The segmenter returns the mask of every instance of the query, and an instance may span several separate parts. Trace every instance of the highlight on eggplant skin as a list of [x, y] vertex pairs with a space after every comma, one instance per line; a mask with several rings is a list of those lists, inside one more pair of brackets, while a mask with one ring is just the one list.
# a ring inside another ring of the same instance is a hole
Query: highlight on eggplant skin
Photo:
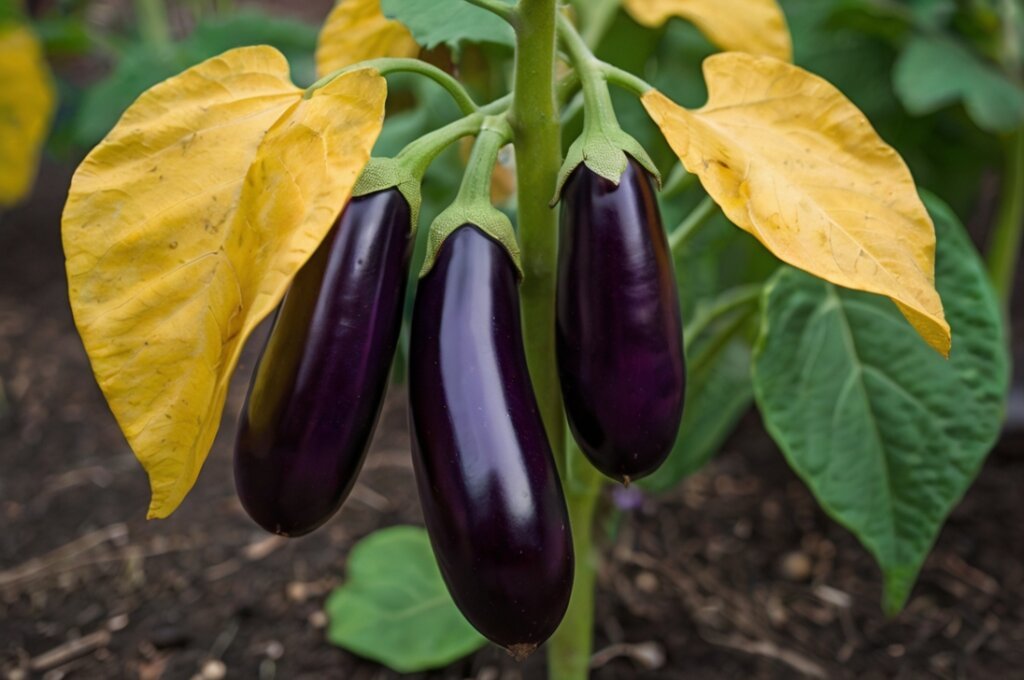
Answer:
[[565, 407], [572, 432], [587, 458], [606, 475], [626, 483], [652, 473], [666, 459], [674, 443], [681, 421], [685, 390], [685, 369], [681, 317], [672, 261], [651, 177], [632, 157], [618, 185], [579, 165], [563, 189], [556, 302], [556, 354]]
[[503, 247], [470, 224], [448, 236], [431, 271], [420, 281], [415, 300], [410, 347], [409, 392], [414, 466], [425, 522], [442, 575], [458, 608], [483, 635], [510, 651], [522, 659], [553, 633], [566, 611], [572, 587], [574, 561], [568, 515], [557, 471], [529, 378], [521, 334], [517, 276], [513, 262]]
[[244, 509], [262, 527], [281, 536], [300, 536], [316, 529], [337, 511], [354, 484], [379, 416], [398, 339], [412, 243], [409, 206], [400, 192], [394, 188], [352, 199], [324, 241], [295, 278], [280, 307], [255, 372], [239, 424], [234, 461], [236, 487]]

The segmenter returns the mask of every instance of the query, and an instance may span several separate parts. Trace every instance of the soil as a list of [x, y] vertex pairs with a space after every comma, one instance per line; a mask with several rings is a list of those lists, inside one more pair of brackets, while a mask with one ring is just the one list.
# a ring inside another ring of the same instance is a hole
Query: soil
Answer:
[[[355, 541], [382, 526], [420, 522], [409, 457], [403, 394], [390, 394], [369, 460], [350, 501], [328, 525], [307, 538], [288, 540], [266, 535], [246, 517], [234, 495], [229, 441], [259, 338], [251, 342], [233, 387], [220, 436], [194, 490], [168, 521], [145, 521], [148, 488], [144, 474], [117, 429], [92, 376], [68, 309], [58, 226], [69, 170], [47, 165], [41, 194], [0, 221], [0, 379], [9, 407], [0, 424], [0, 661], [5, 677], [185, 679], [195, 677], [384, 679], [398, 675], [325, 642], [323, 600], [344, 577], [346, 556]], [[827, 519], [751, 413], [717, 459], [670, 495], [645, 500], [605, 535], [597, 605], [594, 678], [1020, 678], [1024, 664], [1024, 510], [1019, 494], [1024, 485], [1024, 436], [1009, 433], [988, 460], [977, 482], [949, 518], [905, 611], [889, 621], [880, 613], [880, 572], [851, 535]], [[495, 648], [488, 648], [444, 670], [412, 677], [503, 680], [543, 678], [543, 650], [520, 666]]]

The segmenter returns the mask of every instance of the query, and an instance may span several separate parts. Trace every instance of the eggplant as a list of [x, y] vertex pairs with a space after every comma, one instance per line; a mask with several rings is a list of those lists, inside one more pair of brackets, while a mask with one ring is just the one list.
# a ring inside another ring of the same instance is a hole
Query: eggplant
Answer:
[[626, 483], [652, 473], [670, 453], [680, 426], [685, 392], [685, 366], [680, 306], [671, 257], [650, 174], [632, 157], [617, 185], [580, 164], [563, 189], [556, 299], [556, 350], [560, 384], [570, 427], [584, 454], [603, 474]]
[[405, 289], [412, 246], [409, 205], [398, 190], [393, 188], [352, 199], [313, 256], [300, 270], [281, 304], [257, 367], [240, 420], [235, 449], [234, 470], [237, 491], [245, 511], [264, 529], [285, 536], [301, 536], [320, 526], [336, 512], [352, 488], [379, 417], [400, 330]]
[[415, 299], [410, 341], [409, 398], [415, 473], [425, 522], [443, 578], [457, 606], [477, 630], [521, 659], [553, 634], [567, 609], [573, 581], [573, 552], [566, 503], [529, 377], [521, 335], [517, 272], [506, 249], [472, 225], [462, 225], [445, 240], [430, 272], [421, 279]]

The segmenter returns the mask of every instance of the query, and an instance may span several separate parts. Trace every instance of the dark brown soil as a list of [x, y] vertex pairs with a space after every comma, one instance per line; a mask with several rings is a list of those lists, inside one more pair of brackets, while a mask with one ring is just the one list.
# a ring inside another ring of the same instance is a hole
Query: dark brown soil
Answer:
[[[59, 188], [4, 216], [0, 225], [0, 378], [10, 407], [0, 426], [0, 671], [8, 677], [188, 679], [199, 673], [244, 678], [391, 678], [396, 674], [327, 644], [321, 607], [329, 590], [343, 579], [346, 555], [355, 541], [381, 526], [419, 522], [408, 452], [402, 395], [389, 398], [370, 460], [351, 499], [337, 518], [307, 539], [286, 540], [268, 536], [247, 519], [233, 495], [229, 443], [256, 341], [242, 364], [219, 439], [194, 491], [171, 520], [145, 521], [148, 486], [95, 385], [68, 311], [57, 223], [63, 197]], [[1024, 664], [1024, 504], [1023, 440], [1004, 441], [944, 530], [905, 612], [889, 621], [880, 612], [880, 573], [853, 538], [824, 517], [751, 414], [717, 460], [673, 494], [645, 504], [604, 534], [605, 558], [600, 575], [594, 678], [1020, 678]], [[490, 647], [450, 668], [420, 678], [543, 678], [543, 652], [520, 666]], [[48, 166], [44, 186], [67, 186], [67, 170]]]

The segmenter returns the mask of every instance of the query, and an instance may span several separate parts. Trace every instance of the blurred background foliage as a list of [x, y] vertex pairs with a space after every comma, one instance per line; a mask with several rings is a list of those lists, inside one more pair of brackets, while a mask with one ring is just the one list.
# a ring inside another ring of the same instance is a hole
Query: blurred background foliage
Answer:
[[[943, 197], [971, 227], [983, 227], [993, 220], [1010, 141], [1024, 120], [1024, 91], [1019, 80], [1024, 42], [1024, 14], [1019, 0], [781, 0], [794, 40], [796, 63], [836, 84], [867, 115], [883, 137], [905, 157], [920, 185]], [[104, 136], [128, 105], [146, 88], [202, 60], [235, 46], [264, 43], [277, 47], [288, 57], [299, 85], [313, 81], [317, 13], [301, 18], [280, 15], [285, 3], [259, 3], [230, 0], [137, 0], [133, 3], [104, 0], [33, 0], [21, 8], [42, 42], [57, 75], [60, 109], [49, 139], [48, 152], [73, 164]], [[706, 96], [699, 63], [715, 49], [686, 21], [671, 20], [660, 33], [644, 29], [618, 11], [597, 43], [600, 56], [641, 74], [672, 98], [688, 106], [699, 106]], [[456, 115], [454, 109], [432, 85], [410, 81], [393, 82], [388, 125], [377, 149], [380, 154], [393, 153], [408, 141]], [[508, 85], [510, 48], [498, 33], [493, 41], [432, 49], [426, 58], [459, 73], [482, 100], [501, 95]], [[617, 102], [625, 128], [640, 139], [667, 174], [675, 158], [632, 96], [618, 92]], [[438, 191], [428, 191], [424, 222], [447, 200], [458, 179], [443, 162], [432, 174]], [[2, 0], [3, 14], [19, 15], [17, 0]], [[570, 124], [565, 143], [575, 137]]]

